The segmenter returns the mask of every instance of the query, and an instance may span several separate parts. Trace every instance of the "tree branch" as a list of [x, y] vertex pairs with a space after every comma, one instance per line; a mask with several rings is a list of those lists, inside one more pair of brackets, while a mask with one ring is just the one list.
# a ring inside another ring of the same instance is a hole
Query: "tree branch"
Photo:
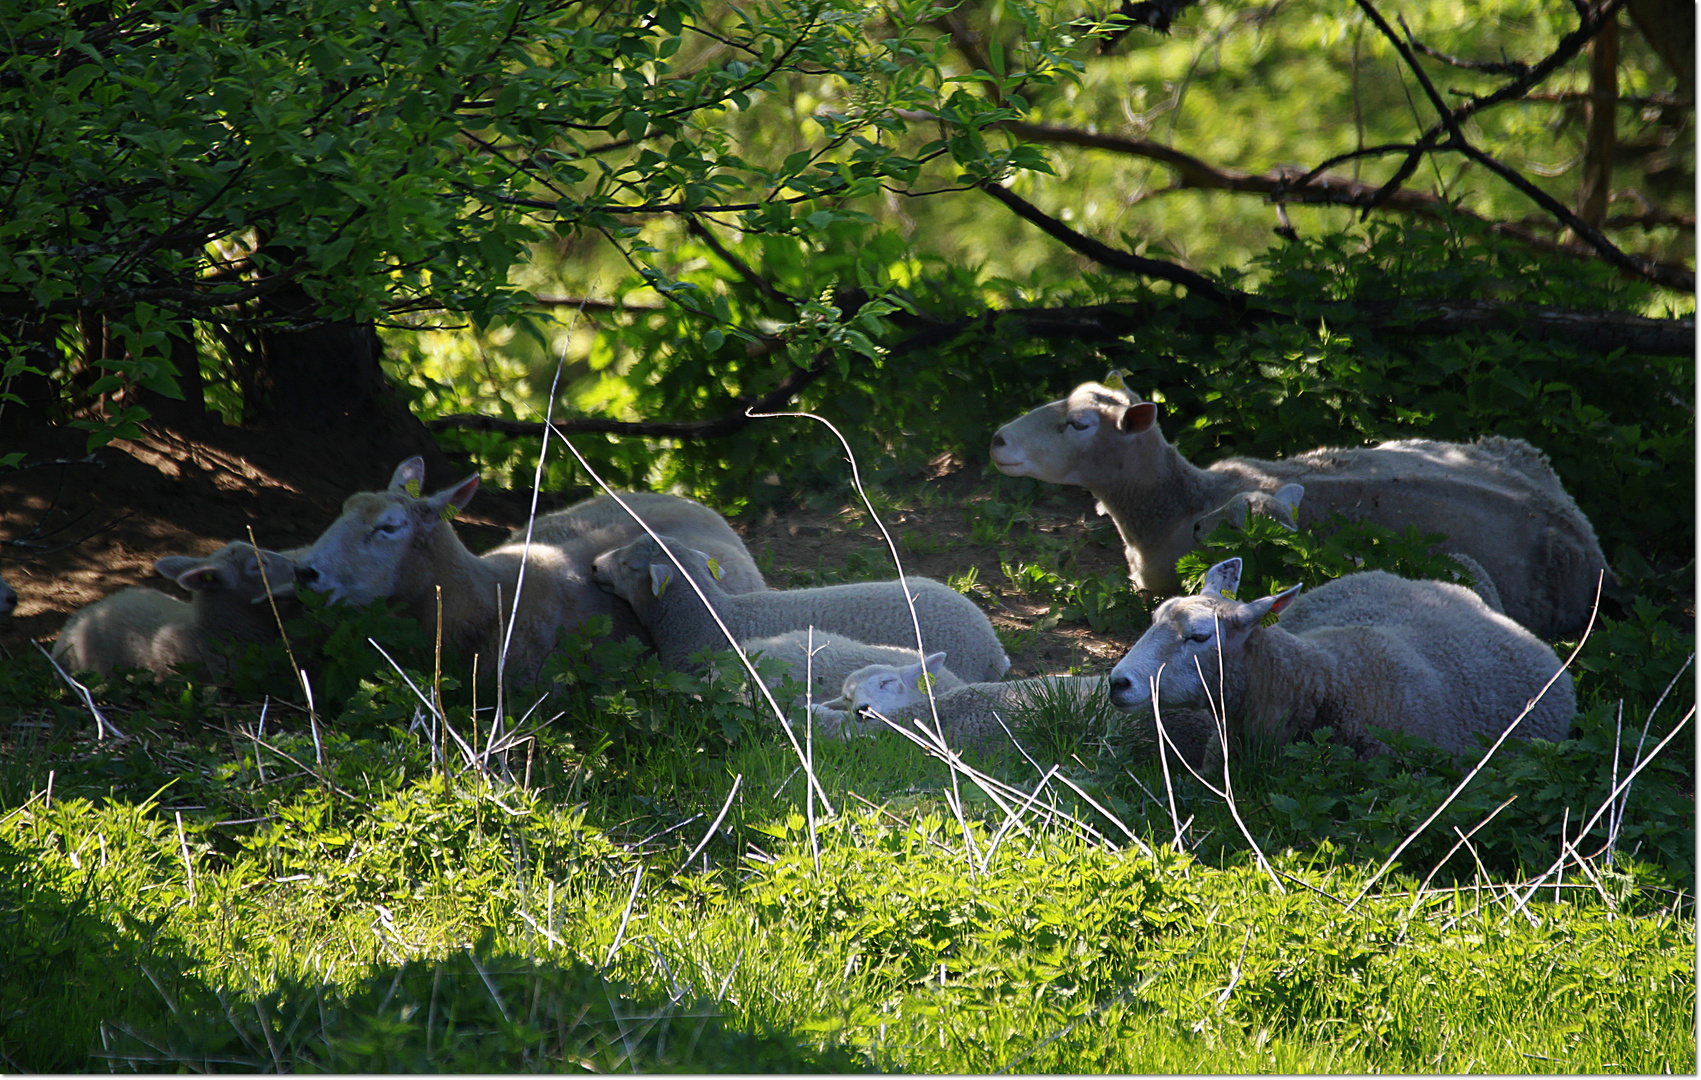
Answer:
[[1220, 286], [1192, 270], [1169, 262], [1147, 258], [1118, 250], [1077, 232], [1055, 218], [1051, 217], [997, 182], [985, 181], [979, 185], [980, 189], [1001, 202], [1019, 216], [1071, 249], [1107, 267], [1178, 284], [1221, 305], [1243, 311], [1251, 298], [1247, 294]]
[[[688, 421], [618, 421], [600, 417], [582, 417], [552, 422], [551, 429], [557, 434], [597, 433], [664, 438], [704, 439], [722, 437], [733, 434], [752, 422], [749, 413], [773, 411], [786, 404], [796, 394], [813, 382], [831, 366], [831, 354], [821, 354], [806, 368], [796, 369], [766, 394], [756, 397], [737, 397], [728, 411], [712, 419]], [[453, 414], [426, 421], [425, 425], [429, 430], [462, 429], [499, 432], [514, 435], [542, 435], [545, 423], [513, 420], [475, 414]]]

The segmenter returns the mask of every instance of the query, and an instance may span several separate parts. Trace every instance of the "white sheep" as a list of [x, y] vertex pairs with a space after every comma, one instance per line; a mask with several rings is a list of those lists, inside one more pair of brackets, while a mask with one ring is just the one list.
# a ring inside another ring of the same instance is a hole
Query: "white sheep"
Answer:
[[992, 461], [1006, 474], [1087, 487], [1119, 529], [1135, 586], [1167, 594], [1179, 588], [1174, 562], [1196, 545], [1195, 523], [1242, 492], [1278, 492], [1286, 483], [1304, 484], [1298, 524], [1307, 526], [1336, 512], [1401, 531], [1410, 526], [1447, 536], [1441, 550], [1469, 555], [1486, 569], [1509, 615], [1541, 636], [1558, 637], [1582, 630], [1588, 620], [1599, 574], [1608, 567], [1591, 525], [1564, 490], [1544, 454], [1522, 440], [1488, 436], [1462, 445], [1414, 438], [1354, 449], [1317, 449], [1278, 461], [1230, 457], [1201, 470], [1187, 461], [1167, 442], [1157, 424], [1157, 407], [1124, 388], [1089, 382], [1078, 387], [1066, 398], [1043, 405], [999, 429], [992, 441]]
[[[722, 588], [731, 593], [765, 591], [767, 586], [741, 538], [721, 514], [699, 503], [672, 494], [641, 492], [620, 492], [619, 501], [609, 494], [600, 495], [535, 519], [531, 534], [532, 542], [589, 554], [590, 558], [626, 543], [643, 533], [621, 503], [642, 518], [655, 532], [685, 538], [696, 548], [717, 559], [722, 569]], [[527, 539], [524, 525], [512, 531], [506, 545], [520, 545]]]
[[[1229, 521], [1237, 531], [1243, 531], [1249, 514], [1256, 513], [1270, 518], [1289, 531], [1297, 532], [1296, 514], [1305, 489], [1302, 484], [1288, 483], [1274, 493], [1258, 491], [1236, 493], [1225, 504], [1194, 522], [1193, 532], [1196, 542], [1204, 541], [1222, 521]], [[1504, 614], [1505, 610], [1491, 576], [1476, 560], [1461, 552], [1453, 552], [1449, 555], [1471, 579], [1473, 589], [1493, 611]], [[1454, 573], [1453, 578], [1460, 581], [1460, 574]]]
[[[888, 665], [893, 670], [912, 663], [919, 669], [923, 661], [915, 650], [886, 645], [872, 645], [837, 634], [807, 629], [739, 641], [740, 647], [754, 659], [759, 655], [784, 662], [788, 667], [769, 683], [772, 689], [788, 674], [799, 686], [808, 685], [813, 703], [818, 703], [841, 691], [848, 677], [858, 671], [877, 665]], [[944, 666], [945, 653], [940, 652], [927, 657], [937, 689], [943, 690], [963, 686], [964, 681]]]
[[[1417, 735], [1455, 755], [1478, 751], [1477, 736], [1496, 739], [1562, 667], [1553, 650], [1511, 619], [1490, 610], [1476, 593], [1451, 583], [1409, 580], [1377, 571], [1349, 574], [1300, 597], [1300, 585], [1246, 604], [1225, 598], [1239, 583], [1240, 561], [1232, 558], [1211, 568], [1200, 595], [1168, 599], [1154, 613], [1152, 625], [1111, 672], [1112, 704], [1143, 717], [1152, 715], [1151, 680], [1157, 677], [1160, 713], [1198, 714], [1222, 704], [1229, 719], [1285, 740], [1326, 725], [1347, 744], [1367, 753], [1386, 749], [1366, 731], [1370, 725]], [[1565, 739], [1575, 707], [1570, 675], [1561, 674], [1514, 732], [1517, 738]], [[1283, 615], [1279, 626], [1260, 625], [1272, 613]]]
[[864, 712], [875, 712], [907, 728], [918, 719], [931, 728], [933, 711], [929, 708], [923, 674], [933, 679], [934, 704], [946, 742], [954, 746], [986, 747], [1006, 738], [1005, 731], [1019, 714], [1058, 702], [1071, 709], [1101, 709], [1107, 704], [1105, 676], [1051, 676], [1004, 682], [982, 682], [952, 687], [938, 677], [940, 670], [929, 656], [926, 666], [920, 661], [904, 665], [886, 663], [870, 665], [844, 678], [840, 697], [822, 703], [815, 713], [821, 732], [842, 737], [885, 730], [888, 725]]
[[[738, 641], [812, 628], [875, 645], [914, 646], [917, 637], [900, 582], [866, 582], [804, 589], [731, 595], [721, 588], [709, 557], [674, 538], [662, 538]], [[595, 563], [597, 580], [631, 605], [651, 633], [664, 664], [681, 667], [695, 654], [727, 648], [727, 639], [688, 582], [680, 581], [674, 561], [649, 537], [638, 538], [623, 548], [600, 555]], [[909, 583], [925, 648], [947, 652], [954, 671], [965, 679], [988, 680], [1001, 676], [1011, 665], [987, 618], [972, 601], [939, 582], [911, 576]]]
[[[397, 466], [387, 491], [357, 493], [346, 500], [341, 514], [297, 562], [297, 584], [353, 606], [393, 597], [433, 636], [437, 623], [437, 589], [442, 587], [443, 643], [469, 660], [476, 655], [481, 676], [495, 673], [518, 591], [520, 595], [506, 667], [510, 679], [521, 685], [535, 680], [561, 629], [573, 631], [594, 615], [608, 615], [615, 638], [647, 635], [628, 607], [597, 587], [591, 579], [591, 564], [597, 553], [643, 532], [629, 517], [623, 527], [600, 500], [589, 500], [594, 520], [581, 526], [567, 510], [540, 520], [551, 539], [534, 538], [529, 547], [512, 539], [477, 557], [465, 547], [448, 521], [472, 499], [480, 481], [476, 474], [428, 496], [416, 495], [424, 475], [424, 459], [415, 456]], [[661, 517], [692, 529], [710, 514], [715, 525], [704, 540], [732, 570], [736, 586], [748, 588], [762, 578], [736, 534], [711, 510], [675, 497], [646, 493], [634, 499], [646, 514], [685, 504], [696, 509], [678, 518]]]
[[17, 593], [4, 579], [0, 577], [0, 618], [9, 618], [15, 611], [18, 601]]
[[206, 557], [168, 556], [156, 560], [155, 569], [193, 594], [187, 603], [153, 589], [135, 585], [77, 611], [61, 630], [51, 654], [69, 671], [93, 671], [104, 677], [117, 668], [146, 668], [163, 677], [176, 665], [202, 660], [216, 676], [225, 666], [213, 646], [218, 641], [250, 642], [271, 640], [279, 635], [278, 615], [267, 598], [268, 584], [275, 595], [289, 587], [294, 568], [286, 555], [234, 541]]
[[1249, 514], [1256, 514], [1270, 518], [1290, 531], [1298, 531], [1296, 514], [1304, 493], [1303, 485], [1289, 482], [1274, 492], [1256, 491], [1239, 492], [1232, 496], [1222, 505], [1200, 517], [1194, 522], [1192, 533], [1196, 543], [1202, 543], [1222, 521], [1229, 521], [1236, 531], [1244, 531]]

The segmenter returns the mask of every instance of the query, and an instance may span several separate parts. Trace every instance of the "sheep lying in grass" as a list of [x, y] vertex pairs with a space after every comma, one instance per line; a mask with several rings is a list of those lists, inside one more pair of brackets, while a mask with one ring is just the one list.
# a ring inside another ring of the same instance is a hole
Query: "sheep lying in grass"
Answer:
[[[594, 585], [590, 567], [597, 553], [643, 532], [610, 501], [599, 498], [542, 519], [545, 540], [535, 530], [530, 549], [514, 539], [476, 557], [461, 542], [447, 519], [468, 504], [480, 483], [476, 474], [429, 496], [416, 495], [424, 474], [424, 461], [416, 456], [398, 466], [386, 491], [355, 494], [345, 501], [342, 514], [297, 562], [297, 584], [355, 606], [388, 597], [403, 601], [406, 613], [435, 633], [438, 585], [442, 588], [443, 642], [469, 660], [477, 654], [482, 675], [495, 672], [517, 593], [521, 593], [506, 670], [518, 684], [534, 681], [560, 630], [574, 630], [593, 615], [609, 616], [614, 637], [647, 636], [630, 608]], [[711, 509], [670, 496], [645, 493], [631, 497], [639, 510], [689, 528], [708, 526], [703, 543], [716, 551], [738, 589], [761, 585], [761, 576], [736, 534]], [[585, 510], [585, 520], [574, 518], [574, 510]]]
[[1192, 531], [1195, 543], [1203, 542], [1223, 520], [1229, 521], [1236, 530], [1243, 530], [1250, 513], [1271, 518], [1290, 531], [1297, 531], [1297, 511], [1304, 493], [1304, 485], [1289, 482], [1274, 492], [1256, 491], [1238, 492], [1222, 505], [1197, 519], [1194, 523]]
[[[757, 655], [785, 662], [788, 668], [769, 684], [771, 689], [788, 674], [798, 685], [809, 685], [812, 702], [818, 703], [839, 692], [850, 675], [874, 665], [889, 665], [896, 671], [898, 665], [915, 664], [919, 670], [922, 662], [916, 650], [884, 645], [872, 645], [820, 630], [793, 630], [782, 634], [740, 641], [740, 646], [755, 659]], [[964, 681], [944, 666], [945, 653], [935, 653], [928, 658], [937, 690], [964, 686]]]
[[[1152, 626], [1111, 671], [1110, 699], [1119, 708], [1150, 716], [1152, 678], [1158, 678], [1161, 711], [1201, 712], [1222, 701], [1229, 718], [1284, 741], [1325, 725], [1361, 752], [1385, 750], [1367, 731], [1369, 725], [1410, 733], [1458, 755], [1477, 751], [1477, 736], [1496, 739], [1562, 666], [1553, 650], [1511, 619], [1490, 610], [1474, 592], [1450, 583], [1408, 580], [1377, 571], [1347, 575], [1299, 597], [1300, 586], [1246, 604], [1224, 597], [1239, 584], [1240, 560], [1231, 559], [1212, 567], [1200, 595], [1166, 600], [1154, 613]], [[1571, 677], [1561, 674], [1514, 732], [1520, 738], [1564, 739], [1575, 709]], [[1280, 625], [1265, 627], [1260, 622], [1269, 614], [1284, 614]]]
[[155, 569], [193, 594], [188, 603], [147, 587], [130, 587], [78, 611], [62, 629], [51, 653], [69, 671], [93, 671], [105, 678], [116, 668], [146, 668], [163, 677], [176, 665], [203, 660], [215, 675], [223, 672], [223, 662], [212, 646], [219, 641], [247, 642], [272, 640], [279, 634], [278, 618], [267, 598], [268, 584], [275, 594], [289, 586], [294, 568], [286, 555], [234, 541], [207, 557], [169, 556], [156, 560]]
[[[722, 588], [733, 594], [762, 591], [768, 588], [742, 540], [721, 514], [699, 503], [666, 493], [620, 492], [619, 501], [607, 494], [587, 499], [561, 510], [537, 518], [532, 527], [532, 544], [544, 544], [594, 556], [623, 545], [642, 533], [624, 506], [637, 514], [656, 533], [687, 538], [692, 545], [717, 560], [722, 570]], [[512, 530], [507, 545], [520, 545], [526, 540], [526, 528]]]
[[1005, 682], [984, 682], [952, 687], [937, 676], [944, 670], [933, 662], [944, 654], [938, 654], [907, 665], [875, 664], [858, 670], [844, 679], [840, 697], [823, 703], [814, 711], [820, 732], [841, 737], [886, 730], [888, 725], [864, 712], [874, 712], [908, 728], [918, 719], [931, 730], [933, 713], [929, 707], [923, 677], [933, 678], [934, 701], [945, 740], [954, 747], [984, 748], [1006, 739], [1005, 728], [1022, 712], [1055, 705], [1072, 713], [1083, 709], [1102, 709], [1106, 704], [1106, 677], [1052, 676]]
[[[1221, 506], [1195, 521], [1193, 531], [1196, 542], [1201, 542], [1215, 530], [1216, 526], [1226, 520], [1237, 530], [1244, 530], [1249, 514], [1259, 514], [1270, 518], [1289, 531], [1298, 532], [1296, 520], [1297, 510], [1304, 493], [1304, 485], [1289, 483], [1273, 493], [1258, 491], [1237, 493]], [[1504, 614], [1505, 610], [1492, 578], [1476, 560], [1462, 553], [1454, 552], [1449, 555], [1471, 579], [1473, 589], [1493, 611]]]
[[[796, 590], [730, 595], [719, 585], [718, 570], [705, 554], [674, 538], [663, 538], [738, 641], [812, 628], [870, 644], [906, 647], [915, 644], [914, 624], [900, 582], [867, 582]], [[727, 648], [727, 640], [688, 582], [679, 581], [676, 565], [653, 539], [644, 537], [596, 559], [596, 579], [629, 604], [649, 630], [664, 663], [680, 668], [698, 653]], [[947, 652], [954, 670], [966, 679], [993, 680], [1009, 669], [1009, 662], [986, 616], [971, 601], [937, 581], [908, 578], [925, 647]]]
[[14, 612], [18, 602], [17, 594], [10, 585], [0, 578], [0, 618], [9, 618]]
[[1088, 383], [1000, 428], [992, 441], [992, 460], [1004, 473], [1089, 488], [1120, 531], [1135, 586], [1163, 594], [1179, 588], [1174, 562], [1196, 545], [1195, 523], [1242, 492], [1278, 492], [1288, 483], [1305, 485], [1297, 523], [1306, 526], [1335, 512], [1401, 531], [1410, 526], [1447, 536], [1441, 550], [1468, 554], [1486, 569], [1509, 615], [1544, 638], [1568, 635], [1585, 627], [1605, 559], [1590, 523], [1563, 489], [1544, 454], [1521, 440], [1490, 436], [1463, 445], [1415, 438], [1354, 449], [1317, 449], [1278, 461], [1230, 457], [1201, 470], [1186, 460], [1167, 442], [1157, 424], [1157, 407], [1122, 387]]

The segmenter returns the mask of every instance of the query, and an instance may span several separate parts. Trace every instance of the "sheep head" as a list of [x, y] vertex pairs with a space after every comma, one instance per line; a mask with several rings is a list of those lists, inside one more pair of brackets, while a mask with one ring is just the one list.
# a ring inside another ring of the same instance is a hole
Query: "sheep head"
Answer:
[[476, 474], [426, 497], [419, 494], [424, 472], [423, 458], [413, 457], [398, 466], [386, 491], [357, 493], [345, 500], [341, 514], [297, 562], [296, 584], [325, 594], [330, 601], [359, 605], [406, 592], [406, 579], [437, 529], [450, 529], [446, 519], [469, 502], [480, 482]]
[[1112, 704], [1129, 711], [1151, 708], [1153, 679], [1157, 680], [1160, 705], [1166, 708], [1190, 708], [1223, 707], [1216, 673], [1221, 670], [1227, 683], [1234, 682], [1242, 661], [1246, 641], [1267, 615], [1283, 611], [1299, 593], [1300, 584], [1278, 594], [1245, 603], [1231, 598], [1242, 571], [1238, 557], [1210, 568], [1200, 595], [1168, 599], [1154, 612], [1152, 625], [1112, 670], [1109, 686]]
[[155, 562], [155, 570], [198, 596], [227, 592], [231, 599], [251, 603], [263, 603], [271, 596], [287, 595], [294, 579], [295, 565], [287, 555], [236, 541], [205, 557], [178, 555], [162, 557]]
[[1102, 478], [1108, 468], [1143, 468], [1143, 458], [1165, 444], [1156, 424], [1157, 407], [1126, 388], [1115, 372], [1110, 385], [1090, 382], [1078, 386], [1067, 398], [1042, 405], [998, 429], [993, 438], [991, 456], [995, 465], [1007, 475], [1026, 476], [1052, 483], [1088, 486]]
[[1287, 483], [1273, 493], [1258, 491], [1237, 493], [1221, 506], [1197, 519], [1193, 527], [1194, 541], [1204, 541], [1222, 521], [1229, 520], [1237, 531], [1243, 531], [1249, 516], [1253, 514], [1269, 517], [1288, 530], [1297, 532], [1298, 508], [1304, 493], [1304, 484]]
[[597, 557], [593, 564], [593, 576], [598, 586], [626, 601], [640, 612], [654, 599], [662, 598], [678, 574], [677, 559], [701, 580], [719, 581], [722, 575], [718, 561], [674, 538], [662, 537], [667, 543], [667, 551], [652, 537], [645, 535]]
[[882, 664], [868, 665], [849, 674], [844, 681], [840, 698], [822, 704], [829, 708], [859, 715], [864, 709], [892, 717], [898, 709], [927, 701], [926, 683], [937, 678], [944, 667], [945, 652], [936, 652], [913, 664], [901, 666]]

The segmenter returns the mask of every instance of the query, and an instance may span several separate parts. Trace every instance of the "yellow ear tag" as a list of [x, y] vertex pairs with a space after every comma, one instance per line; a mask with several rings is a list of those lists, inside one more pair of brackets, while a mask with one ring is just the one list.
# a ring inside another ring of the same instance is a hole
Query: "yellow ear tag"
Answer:
[[404, 491], [413, 498], [421, 498], [421, 484], [418, 479], [408, 481], [404, 486]]
[[717, 560], [711, 557], [706, 559], [707, 567], [713, 579], [717, 581], [721, 580], [723, 576], [723, 572]]
[[1113, 391], [1129, 392], [1129, 388], [1126, 382], [1126, 373], [1124, 369], [1112, 369], [1104, 378], [1102, 384]]
[[924, 694], [928, 693], [934, 681], [932, 676], [924, 671], [918, 677], [916, 684], [917, 691]]

